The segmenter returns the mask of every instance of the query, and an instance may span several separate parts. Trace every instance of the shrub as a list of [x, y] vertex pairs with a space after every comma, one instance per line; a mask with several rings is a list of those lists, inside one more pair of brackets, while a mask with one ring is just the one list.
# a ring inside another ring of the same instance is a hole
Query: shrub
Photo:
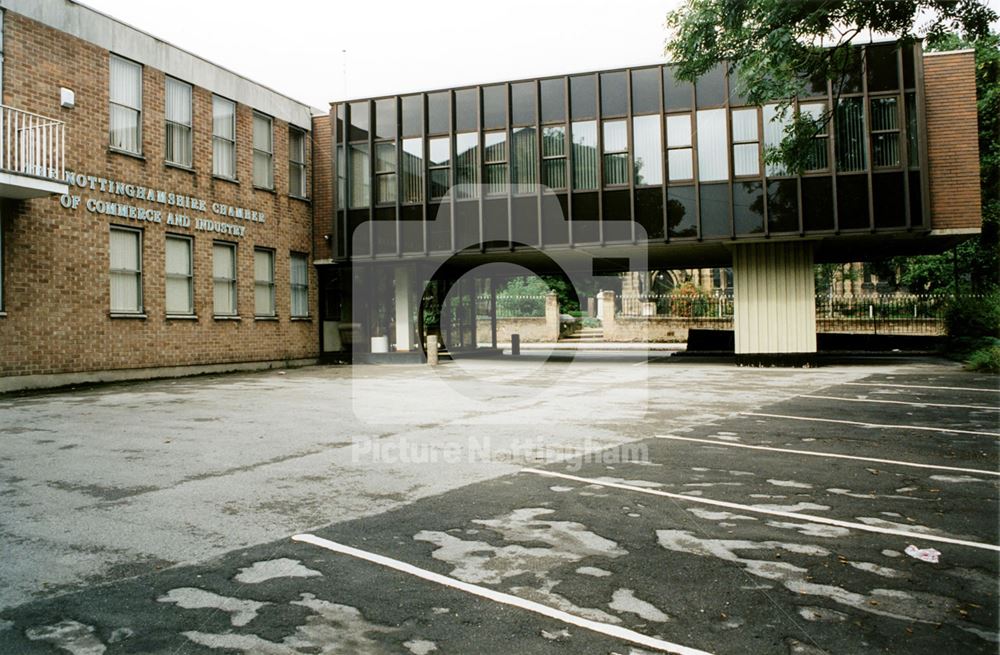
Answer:
[[966, 367], [968, 370], [992, 373], [1000, 373], [1000, 343], [994, 343], [994, 344], [975, 351], [970, 355], [966, 363]]
[[1000, 291], [994, 291], [983, 296], [969, 297], [959, 297], [950, 302], [945, 312], [945, 324], [948, 336], [954, 339], [962, 340], [967, 339], [975, 340], [1000, 337]]

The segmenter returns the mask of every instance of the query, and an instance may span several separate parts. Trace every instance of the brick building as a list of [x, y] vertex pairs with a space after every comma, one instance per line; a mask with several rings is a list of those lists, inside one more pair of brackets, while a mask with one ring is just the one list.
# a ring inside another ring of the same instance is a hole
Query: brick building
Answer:
[[65, 0], [3, 0], [2, 202], [0, 213], [0, 377], [11, 388], [79, 380], [155, 374], [165, 366], [181, 372], [314, 360], [317, 353], [317, 289], [313, 257], [313, 203], [315, 179], [323, 180], [312, 162], [329, 162], [327, 118], [311, 108], [93, 10]]

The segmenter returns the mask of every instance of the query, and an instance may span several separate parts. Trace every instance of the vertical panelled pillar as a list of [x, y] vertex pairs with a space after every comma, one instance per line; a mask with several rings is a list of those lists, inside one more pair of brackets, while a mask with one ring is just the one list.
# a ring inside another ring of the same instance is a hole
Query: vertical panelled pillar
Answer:
[[412, 293], [410, 287], [410, 270], [404, 266], [398, 266], [395, 271], [394, 279], [395, 313], [395, 337], [396, 351], [401, 352], [411, 351], [412, 345], [412, 336], [414, 332], [414, 309], [412, 305]]
[[734, 246], [733, 257], [734, 287], [734, 326], [737, 363], [755, 365], [802, 365], [811, 363], [817, 350], [816, 342], [815, 295], [812, 245], [808, 243], [755, 243]]

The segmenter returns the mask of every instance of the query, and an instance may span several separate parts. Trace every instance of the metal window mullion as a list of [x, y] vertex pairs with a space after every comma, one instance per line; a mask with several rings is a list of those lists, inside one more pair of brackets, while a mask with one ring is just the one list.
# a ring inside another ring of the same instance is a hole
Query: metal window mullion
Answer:
[[833, 228], [834, 234], [840, 234], [840, 221], [838, 203], [837, 179], [838, 174], [836, 142], [837, 118], [840, 104], [838, 99], [835, 105], [832, 90], [832, 80], [827, 79], [827, 97], [830, 110], [830, 117], [828, 127], [828, 142], [827, 146], [828, 160], [831, 182], [832, 203], [834, 223]]
[[455, 232], [455, 221], [456, 199], [455, 185], [457, 181], [457, 168], [455, 142], [456, 144], [456, 127], [455, 92], [452, 90], [447, 92], [448, 96], [449, 127], [448, 134], [449, 160], [448, 186], [446, 193], [449, 201], [450, 241], [450, 251], [454, 254], [456, 245]]
[[874, 163], [872, 159], [871, 101], [868, 86], [868, 47], [863, 47], [862, 91], [863, 95], [862, 118], [862, 128], [865, 132], [863, 142], [866, 151], [867, 175], [867, 188], [869, 223], [869, 231], [874, 233], [875, 227], [873, 189], [873, 173]]
[[376, 259], [376, 248], [374, 231], [374, 215], [377, 196], [376, 192], [377, 186], [375, 145], [373, 128], [375, 124], [374, 111], [374, 103], [366, 99], [364, 102], [368, 120], [367, 141], [369, 162], [367, 171], [369, 184], [367, 203], [368, 214], [369, 218], [367, 227], [369, 235], [369, 259]]
[[573, 173], [573, 122], [571, 112], [569, 77], [564, 75], [563, 79], [564, 89], [564, 169], [566, 185], [567, 205], [567, 217], [568, 230], [567, 234], [568, 244], [570, 248], [574, 247], [573, 202], [575, 180]]
[[702, 230], [702, 225], [700, 189], [700, 168], [698, 163], [699, 155], [697, 121], [697, 98], [696, 85], [691, 83], [691, 109], [689, 118], [691, 141], [692, 167], [692, 171], [695, 193], [696, 223], [696, 237], [699, 242], [703, 239]]
[[663, 82], [664, 70], [662, 65], [656, 68], [658, 72], [658, 113], [660, 132], [660, 143], [659, 154], [661, 158], [661, 218], [663, 230], [663, 240], [666, 244], [670, 241], [668, 213], [668, 192], [669, 178], [666, 133], [666, 110], [664, 102], [664, 86]]
[[535, 95], [535, 149], [536, 171], [535, 179], [536, 213], [537, 243], [541, 249], [544, 245], [543, 222], [542, 212], [543, 182], [542, 178], [544, 163], [542, 145], [541, 96], [541, 80], [535, 80], [533, 84]]
[[485, 139], [484, 130], [483, 101], [482, 86], [476, 86], [476, 110], [477, 160], [475, 168], [477, 175], [477, 193], [478, 233], [479, 249], [481, 253], [485, 253], [485, 239], [484, 211], [486, 191], [485, 184], [486, 160], [484, 148]]
[[402, 113], [401, 100], [399, 96], [394, 96], [393, 99], [395, 107], [395, 150], [396, 156], [394, 169], [396, 178], [395, 185], [396, 189], [395, 196], [395, 253], [398, 258], [402, 255], [401, 232], [401, 210], [402, 188], [402, 143], [403, 139], [402, 126]]
[[630, 240], [632, 244], [636, 244], [636, 227], [635, 192], [634, 135], [632, 97], [632, 69], [626, 69], [625, 73], [626, 77], [626, 155], [625, 159], [628, 170], [629, 208], [630, 230]]
[[605, 246], [603, 204], [604, 184], [604, 177], [603, 172], [604, 160], [603, 128], [604, 124], [602, 100], [601, 95], [601, 78], [600, 74], [594, 74], [595, 95], [596, 133], [597, 142], [596, 149], [597, 160], [596, 165], [597, 196], [598, 242], [601, 246]]
[[[512, 137], [513, 133], [512, 126], [512, 84], [504, 83], [505, 119], [505, 146], [506, 168], [504, 177], [506, 185], [507, 233], [508, 249], [512, 252], [514, 248], [513, 241], [513, 158], [514, 158]], [[492, 288], [492, 277], [490, 283]], [[495, 340], [495, 330], [493, 334]]]

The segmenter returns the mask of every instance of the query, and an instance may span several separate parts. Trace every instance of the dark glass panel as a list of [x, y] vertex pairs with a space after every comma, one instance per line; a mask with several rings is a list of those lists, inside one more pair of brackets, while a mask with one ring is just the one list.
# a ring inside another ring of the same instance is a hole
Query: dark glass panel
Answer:
[[612, 73], [602, 73], [600, 77], [601, 83], [601, 113], [603, 117], [616, 116], [624, 116], [627, 112], [628, 97], [626, 72], [614, 72]]
[[596, 116], [596, 90], [595, 77], [592, 75], [570, 77], [570, 85], [571, 115], [573, 119], [592, 118]]
[[695, 190], [695, 186], [683, 186], [681, 187], [669, 187], [668, 192], [668, 222], [670, 238], [697, 237], [697, 220]]
[[696, 92], [697, 108], [716, 106], [720, 106], [724, 104], [726, 95], [725, 84], [725, 65], [718, 64], [699, 78], [696, 82]]
[[508, 221], [507, 202], [506, 198], [500, 198], [498, 199], [491, 199], [483, 201], [483, 240], [486, 242], [495, 242], [500, 241], [504, 242], [505, 249], [509, 240]]
[[396, 98], [387, 98], [375, 101], [375, 113], [376, 119], [375, 130], [376, 138], [383, 139], [395, 139], [397, 134], [396, 113]]
[[338, 104], [336, 111], [336, 133], [335, 138], [338, 143], [343, 140], [345, 116], [345, 104]]
[[462, 89], [455, 91], [455, 118], [456, 132], [474, 131], [478, 129], [478, 101], [476, 89]]
[[906, 223], [904, 181], [902, 172], [874, 174], [872, 182], [874, 217], [876, 229], [882, 228], [905, 227]]
[[737, 236], [764, 233], [764, 197], [762, 184], [756, 180], [752, 182], [736, 182], [733, 186], [733, 204], [735, 229]]
[[427, 94], [428, 112], [428, 132], [431, 134], [449, 133], [449, 92], [439, 92]]
[[863, 91], [862, 82], [862, 50], [859, 46], [837, 52], [836, 60], [833, 64], [833, 90], [834, 96], [845, 93], [859, 93]]
[[660, 111], [659, 68], [649, 68], [631, 71], [631, 88], [632, 108], [633, 114], [656, 113]]
[[511, 88], [512, 98], [511, 102], [512, 106], [512, 125], [533, 125], [536, 121], [535, 82], [524, 82], [513, 84]]
[[411, 253], [423, 252], [424, 245], [422, 217], [423, 217], [423, 210], [421, 206], [417, 205], [411, 206], [404, 206], [400, 208], [401, 251]]
[[827, 86], [828, 79], [822, 72], [814, 74], [807, 79], [803, 80], [804, 84], [803, 97], [809, 97], [826, 96], [828, 91]]
[[727, 237], [731, 235], [729, 210], [730, 206], [730, 196], [728, 184], [701, 184], [700, 190], [701, 238]]
[[690, 110], [692, 107], [692, 99], [693, 89], [690, 83], [676, 79], [673, 72], [673, 67], [666, 64], [663, 68], [664, 104], [666, 113], [672, 112]]
[[512, 236], [514, 244], [538, 245], [539, 228], [537, 219], [538, 211], [536, 198], [523, 196], [512, 199]]
[[867, 66], [868, 88], [869, 92], [889, 91], [899, 89], [899, 81], [897, 59], [897, 50], [895, 44], [867, 46]]
[[923, 210], [921, 183], [921, 176], [919, 171], [910, 171], [909, 177], [910, 215], [910, 224], [913, 226], [923, 226]]
[[544, 244], [564, 244], [568, 243], [569, 216], [568, 211], [568, 196], [564, 193], [558, 194], [544, 194], [542, 198], [541, 210], [542, 216], [542, 233]]
[[806, 231], [825, 231], [834, 229], [832, 178], [825, 177], [802, 177], [802, 203], [804, 227]]
[[376, 254], [392, 254], [396, 252], [396, 234], [395, 211], [394, 206], [375, 209], [373, 218], [374, 222], [373, 227], [376, 249]]
[[402, 136], [406, 137], [413, 136], [421, 136], [423, 129], [422, 122], [423, 118], [422, 103], [422, 96], [408, 96], [401, 98], [402, 116]]
[[866, 169], [866, 143], [867, 137], [865, 123], [863, 99], [859, 97], [842, 99], [837, 108], [836, 117], [836, 163], [839, 171], [860, 171]]
[[455, 246], [457, 250], [462, 250], [471, 246], [476, 246], [480, 245], [479, 203], [475, 201], [459, 201], [454, 204], [455, 220]]
[[483, 123], [485, 128], [503, 128], [506, 124], [506, 85], [495, 85], [483, 88]]
[[602, 214], [604, 225], [603, 232], [605, 242], [612, 242], [631, 241], [631, 221], [630, 192], [626, 189], [605, 191], [603, 195]]
[[640, 242], [646, 239], [651, 240], [661, 240], [664, 236], [663, 207], [663, 194], [661, 188], [640, 188], [635, 191], [635, 205], [636, 237]]
[[728, 72], [729, 96], [729, 101], [730, 105], [743, 105], [747, 104], [745, 95], [741, 93], [742, 82], [738, 70], [734, 68]]
[[564, 121], [566, 117], [565, 104], [565, 83], [564, 78], [551, 79], [541, 80], [540, 84], [541, 98], [541, 120], [543, 123]]
[[369, 212], [366, 208], [365, 210], [348, 210], [348, 230], [350, 234], [351, 244], [351, 254], [355, 256], [362, 255], [369, 255], [371, 251]]
[[428, 205], [427, 224], [427, 229], [428, 249], [431, 251], [451, 251], [450, 206], [446, 203]]
[[350, 103], [350, 121], [349, 140], [354, 141], [367, 140], [370, 125], [369, 106], [367, 101]]
[[587, 193], [574, 193], [572, 200], [573, 237], [574, 243], [591, 243], [598, 242], [600, 237], [599, 230], [598, 194], [594, 192]]
[[786, 232], [799, 232], [797, 182], [794, 178], [769, 182], [767, 190], [769, 232], [773, 233]]
[[837, 204], [839, 224], [839, 229], [843, 230], [854, 229], [869, 229], [867, 177], [863, 175], [854, 175], [844, 176], [837, 176]]
[[909, 89], [915, 87], [915, 76], [914, 47], [912, 44], [902, 45], [903, 71], [904, 86]]

